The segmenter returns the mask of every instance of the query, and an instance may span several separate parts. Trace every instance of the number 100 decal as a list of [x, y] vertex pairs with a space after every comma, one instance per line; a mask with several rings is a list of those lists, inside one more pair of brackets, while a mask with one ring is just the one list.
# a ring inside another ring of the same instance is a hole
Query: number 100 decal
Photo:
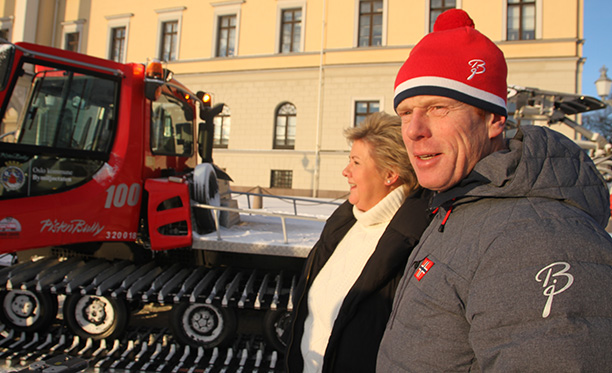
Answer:
[[139, 201], [141, 187], [139, 183], [135, 183], [129, 186], [125, 184], [113, 185], [106, 190], [107, 194], [105, 205], [105, 208], [109, 208], [113, 207], [120, 208], [124, 206], [127, 202], [127, 205], [132, 207], [137, 205]]

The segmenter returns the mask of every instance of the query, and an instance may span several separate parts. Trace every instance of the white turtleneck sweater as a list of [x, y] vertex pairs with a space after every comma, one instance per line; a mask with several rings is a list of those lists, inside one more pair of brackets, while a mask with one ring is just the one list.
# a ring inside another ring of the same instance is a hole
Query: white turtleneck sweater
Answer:
[[308, 294], [308, 307], [309, 313], [305, 321], [304, 332], [301, 343], [301, 349], [304, 360], [304, 372], [322, 372], [323, 358], [333, 326], [345, 297], [361, 273], [366, 263], [374, 251], [379, 240], [389, 223], [405, 199], [404, 188], [400, 187], [395, 189], [368, 211], [361, 211], [353, 205], [353, 213], [357, 221], [344, 237], [314, 280]]

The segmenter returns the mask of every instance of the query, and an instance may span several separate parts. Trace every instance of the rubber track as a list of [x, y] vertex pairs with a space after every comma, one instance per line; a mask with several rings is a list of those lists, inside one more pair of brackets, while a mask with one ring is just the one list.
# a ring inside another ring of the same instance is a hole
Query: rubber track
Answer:
[[282, 357], [277, 351], [272, 350], [257, 336], [239, 336], [231, 347], [222, 349], [216, 348], [209, 350], [180, 345], [172, 341], [172, 335], [165, 330], [146, 328], [128, 331], [122, 340], [80, 340], [78, 336], [72, 336], [61, 326], [56, 325], [49, 332], [32, 334], [5, 329], [4, 325], [0, 325], [0, 362], [3, 362], [0, 371], [17, 371], [35, 362], [60, 354], [82, 357], [88, 361], [89, 367], [85, 372], [227, 372], [283, 372]]
[[212, 303], [226, 307], [231, 307], [262, 310], [293, 309], [293, 301], [291, 295], [297, 279], [296, 274], [281, 271], [273, 272], [265, 272], [252, 269], [194, 267], [189, 269], [177, 263], [165, 266], [152, 262], [142, 265], [136, 265], [129, 261], [110, 261], [103, 259], [88, 259], [74, 258], [66, 259], [46, 258], [40, 260], [21, 263], [0, 270], [0, 290], [10, 290], [17, 289], [68, 295], [75, 294], [104, 296], [147, 303], [170, 304], [186, 301], [193, 303]]

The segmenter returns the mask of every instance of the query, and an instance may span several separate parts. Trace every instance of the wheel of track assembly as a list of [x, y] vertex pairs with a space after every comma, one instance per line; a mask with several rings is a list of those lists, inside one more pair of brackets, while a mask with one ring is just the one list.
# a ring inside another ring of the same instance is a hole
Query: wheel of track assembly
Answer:
[[292, 320], [292, 313], [286, 310], [268, 310], [264, 316], [263, 322], [264, 334], [266, 340], [272, 347], [278, 351], [284, 351], [286, 347], [286, 342], [283, 338], [284, 332], [290, 328]]
[[64, 305], [64, 318], [71, 331], [77, 335], [84, 338], [91, 338], [94, 340], [118, 338], [123, 333], [128, 323], [130, 311], [128, 305], [124, 300], [92, 295], [71, 295], [66, 298]]
[[[210, 164], [204, 163], [196, 166], [193, 174], [192, 197], [196, 202], [213, 206], [221, 206], [218, 181], [214, 167]], [[215, 220], [213, 215], [216, 211], [202, 208], [194, 208], [194, 214], [198, 233], [203, 234], [209, 233], [215, 231]]]
[[230, 309], [221, 307], [211, 304], [182, 302], [173, 306], [170, 323], [173, 334], [179, 342], [196, 347], [201, 346], [205, 348], [212, 348], [223, 345], [232, 339], [236, 331], [237, 323], [235, 312]]
[[46, 293], [42, 293], [25, 290], [11, 290], [9, 291], [3, 291], [0, 295], [1, 313], [0, 313], [2, 321], [8, 326], [15, 329], [30, 332], [40, 331], [46, 329], [53, 323], [56, 318], [58, 309], [56, 296]]

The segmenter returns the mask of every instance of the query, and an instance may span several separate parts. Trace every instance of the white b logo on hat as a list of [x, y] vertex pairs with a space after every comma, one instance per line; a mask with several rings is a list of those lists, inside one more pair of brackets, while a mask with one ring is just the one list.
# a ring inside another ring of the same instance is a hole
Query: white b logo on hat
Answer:
[[485, 61], [478, 59], [473, 59], [468, 62], [471, 68], [471, 73], [472, 73], [467, 79], [467, 80], [471, 80], [476, 74], [481, 74], [485, 72], [486, 71], [485, 66]]

